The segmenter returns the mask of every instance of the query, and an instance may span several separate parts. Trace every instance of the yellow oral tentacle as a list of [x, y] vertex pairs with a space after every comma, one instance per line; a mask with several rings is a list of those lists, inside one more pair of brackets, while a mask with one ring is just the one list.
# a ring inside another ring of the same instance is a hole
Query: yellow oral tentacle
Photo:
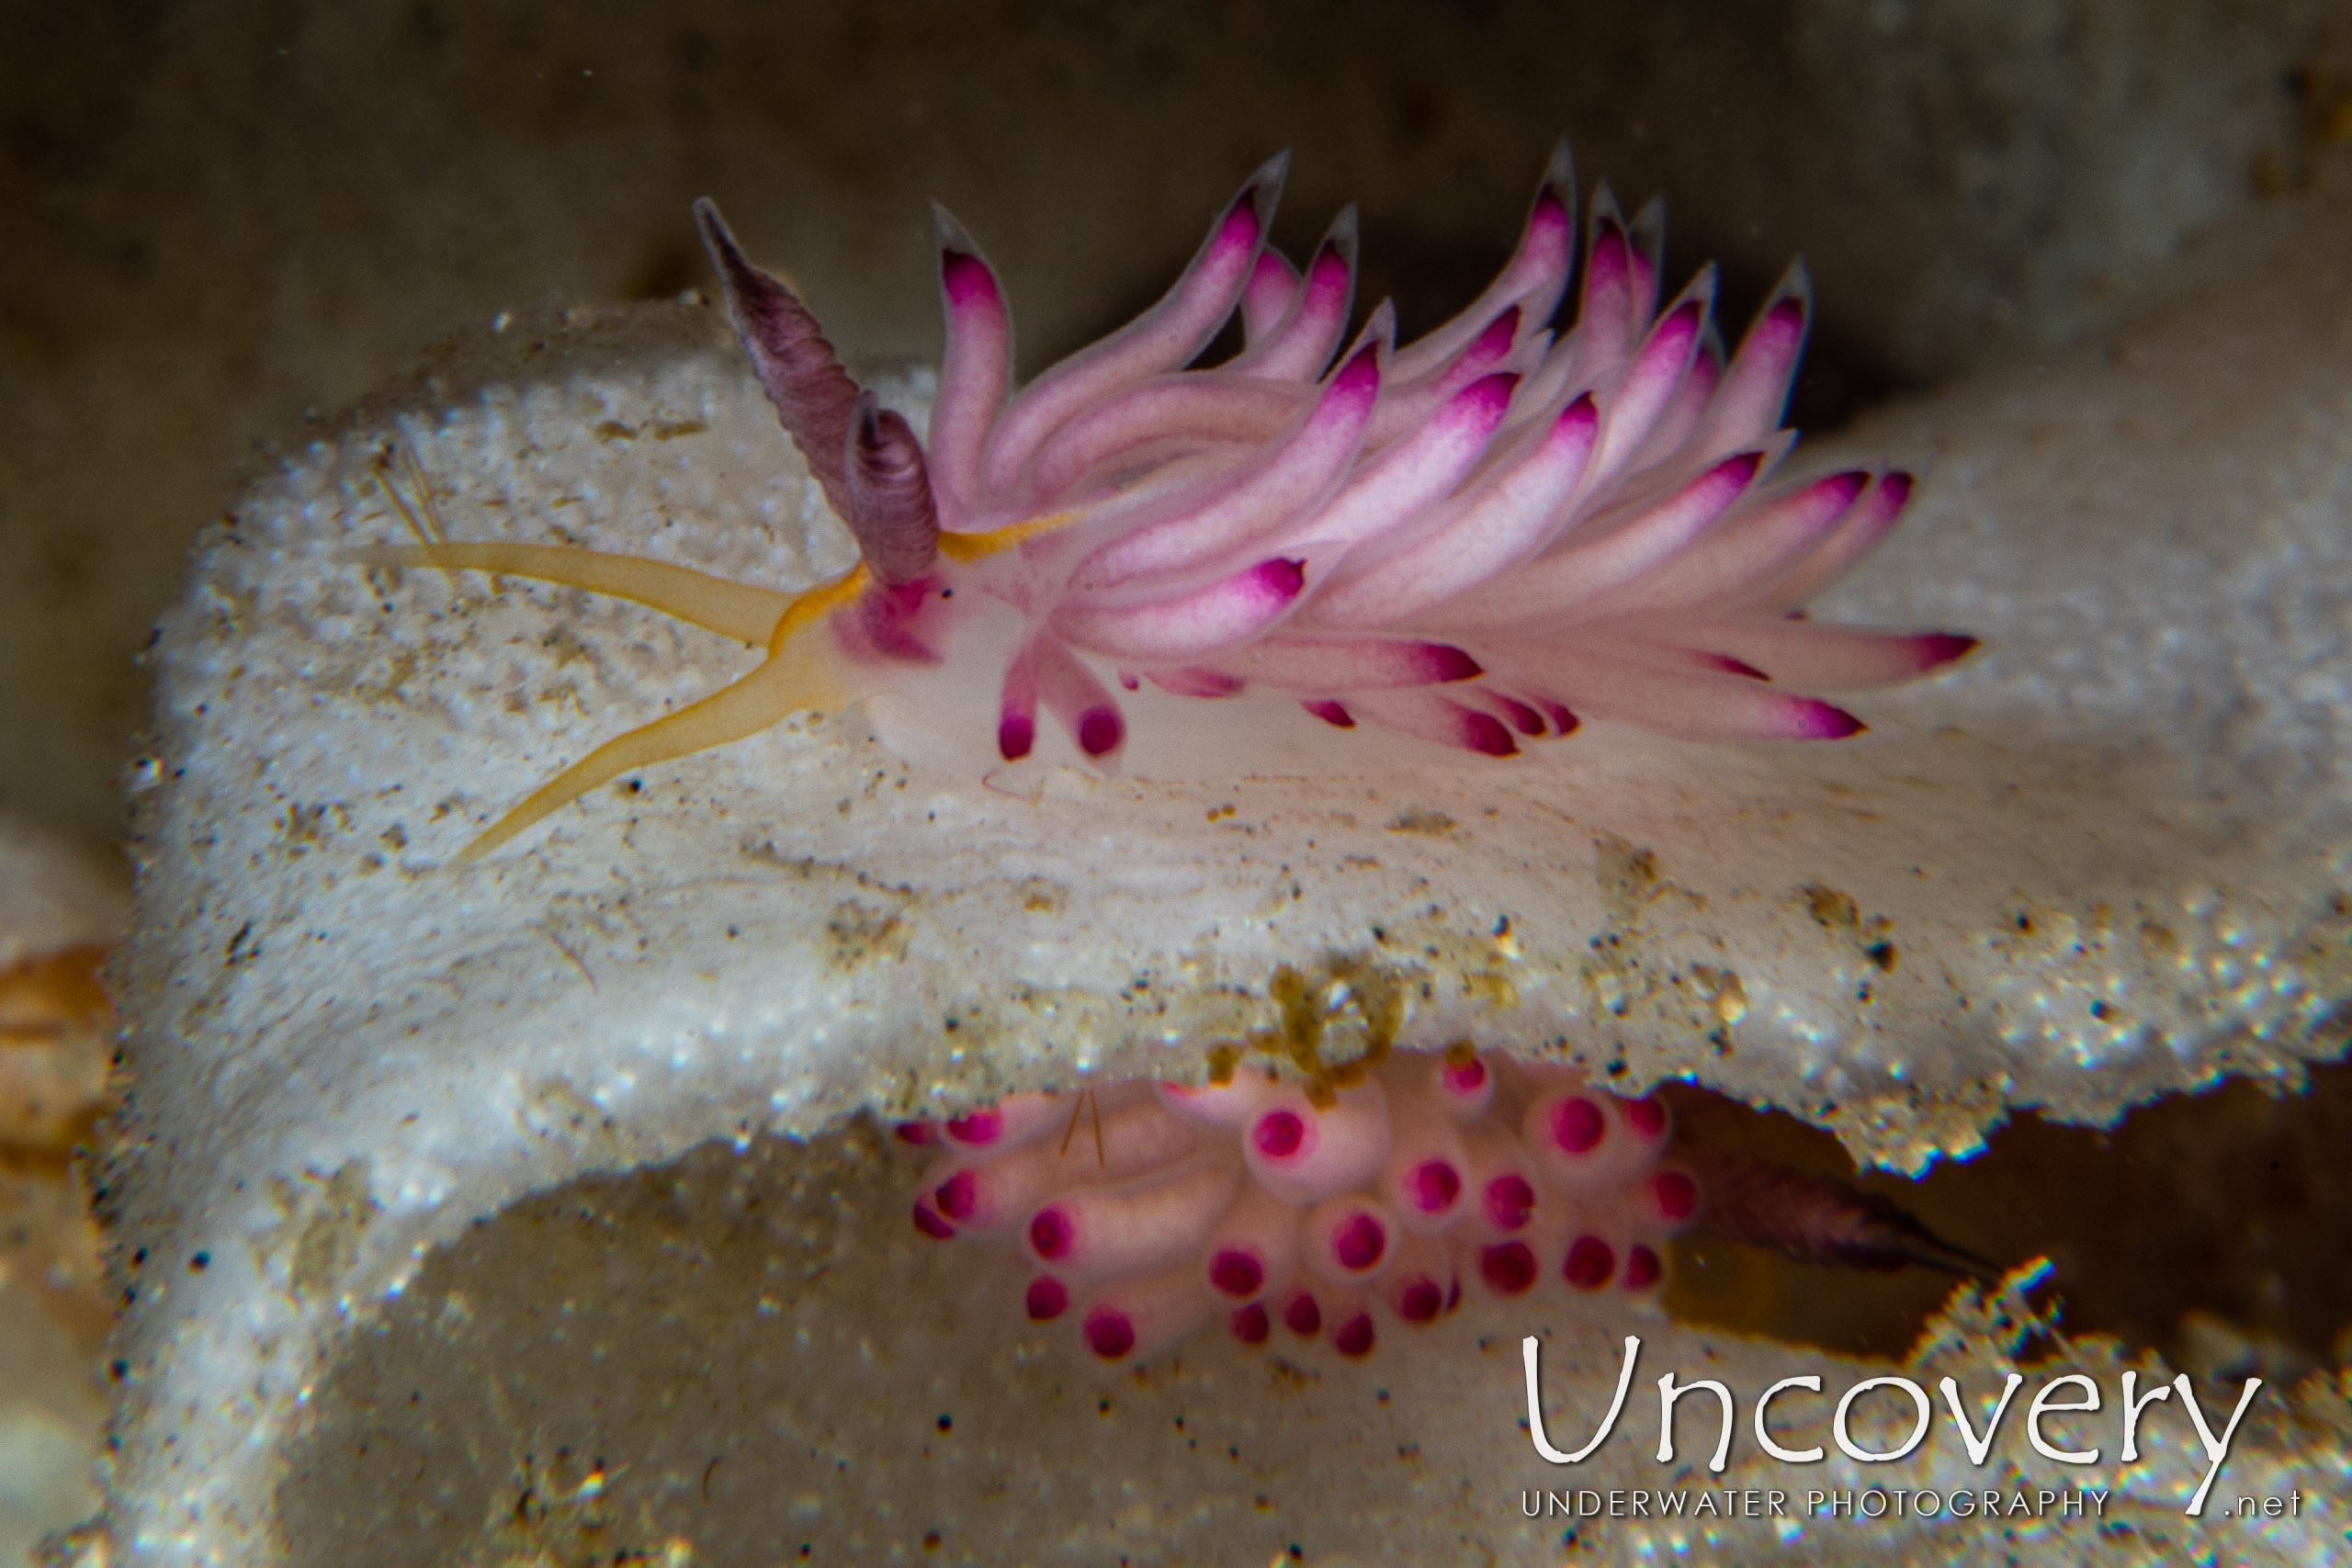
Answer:
[[343, 553], [360, 564], [481, 570], [553, 582], [635, 602], [754, 648], [768, 643], [781, 620], [797, 602], [792, 595], [747, 585], [667, 562], [564, 547], [501, 542], [474, 542], [406, 546], [359, 547]]
[[1033, 538], [1059, 530], [1081, 520], [1087, 509], [1080, 508], [1045, 514], [985, 532], [964, 534], [942, 532], [937, 541], [940, 553], [951, 560], [967, 561], [984, 559]]
[[791, 598], [763, 636], [769, 647], [772, 659], [781, 655], [789, 638], [828, 614], [854, 601], [873, 581], [866, 568], [862, 563], [840, 578], [820, 585]]
[[[458, 863], [476, 861], [567, 804], [622, 773], [745, 739], [799, 712], [835, 707], [841, 697], [829, 660], [808, 650], [787, 650], [787, 643], [827, 614], [853, 600], [870, 580], [863, 567], [793, 598], [746, 588], [741, 591], [783, 602], [782, 609], [752, 642], [768, 641], [769, 656], [747, 676], [707, 698], [608, 741], [532, 793], [459, 852]], [[633, 593], [625, 595], [688, 619], [683, 611]], [[600, 560], [650, 566], [633, 558], [598, 557]], [[499, 570], [520, 570], [502, 564]]]

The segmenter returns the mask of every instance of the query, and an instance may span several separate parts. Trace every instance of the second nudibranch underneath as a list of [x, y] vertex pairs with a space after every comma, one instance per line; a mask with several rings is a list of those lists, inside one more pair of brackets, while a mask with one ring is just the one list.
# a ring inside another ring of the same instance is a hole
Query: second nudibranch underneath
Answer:
[[[739, 334], [777, 415], [862, 555], [846, 575], [795, 596], [640, 558], [520, 543], [438, 543], [363, 551], [374, 562], [499, 571], [625, 597], [767, 651], [742, 680], [594, 750], [506, 813], [465, 852], [485, 853], [601, 783], [646, 765], [742, 739], [793, 716], [887, 690], [946, 704], [926, 724], [989, 735], [1006, 763], [1032, 754], [1043, 709], [1087, 766], [1115, 771], [1129, 730], [1115, 687], [1213, 699], [1272, 689], [1340, 729], [1367, 723], [1491, 757], [1573, 732], [1587, 715], [1690, 739], [1838, 739], [1863, 728], [1851, 714], [1807, 694], [1888, 685], [1947, 665], [1975, 646], [1972, 637], [1814, 623], [1797, 612], [1887, 536], [1913, 491], [1909, 474], [1870, 468], [1776, 481], [1795, 434], [1780, 426], [1810, 314], [1804, 271], [1793, 265], [1728, 358], [1711, 321], [1713, 267], [1658, 308], [1659, 208], [1624, 220], [1605, 186], [1592, 202], [1574, 324], [1551, 327], [1575, 269], [1574, 187], [1565, 148], [1548, 167], [1517, 249], [1496, 281], [1452, 321], [1401, 347], [1385, 302], [1349, 338], [1357, 254], [1354, 209], [1341, 211], [1302, 270], [1266, 242], [1286, 157], [1251, 175], [1168, 294], [1139, 318], [1013, 390], [1011, 321], [996, 275], [959, 224], [934, 209], [946, 346], [926, 444], [845, 373], [807, 308], [780, 280], [750, 263], [710, 202], [695, 208]], [[1223, 364], [1190, 367], [1238, 309], [1246, 346]], [[993, 711], [950, 675], [984, 661], [995, 682]]]

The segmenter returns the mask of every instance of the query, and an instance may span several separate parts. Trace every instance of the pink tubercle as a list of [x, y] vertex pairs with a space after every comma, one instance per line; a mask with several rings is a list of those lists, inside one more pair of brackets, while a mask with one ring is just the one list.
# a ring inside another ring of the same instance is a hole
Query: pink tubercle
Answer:
[[1104, 1360], [1118, 1360], [1135, 1348], [1136, 1337], [1133, 1322], [1126, 1314], [1114, 1308], [1098, 1307], [1088, 1314], [1082, 1326], [1082, 1334], [1089, 1349]]
[[1445, 1292], [1432, 1279], [1421, 1278], [1407, 1282], [1397, 1293], [1396, 1307], [1398, 1315], [1408, 1323], [1423, 1324], [1433, 1323], [1444, 1309]]
[[1525, 1292], [1535, 1284], [1539, 1274], [1538, 1263], [1532, 1249], [1524, 1242], [1511, 1241], [1487, 1247], [1479, 1252], [1479, 1267], [1482, 1279], [1500, 1295], [1515, 1296]]
[[1586, 1292], [1597, 1291], [1607, 1285], [1617, 1269], [1613, 1247], [1600, 1237], [1588, 1234], [1579, 1235], [1570, 1245], [1563, 1267], [1563, 1276], [1573, 1288]]
[[910, 1121], [897, 1123], [893, 1129], [894, 1135], [901, 1143], [916, 1147], [933, 1146], [938, 1142], [939, 1134], [937, 1127], [932, 1122], [921, 1121]]
[[1459, 1064], [1449, 1063], [1442, 1069], [1446, 1087], [1457, 1094], [1465, 1095], [1474, 1094], [1485, 1086], [1490, 1074], [1483, 1062], [1474, 1057], [1466, 1063]]
[[1656, 1285], [1663, 1277], [1663, 1264], [1657, 1253], [1647, 1245], [1636, 1243], [1628, 1248], [1621, 1283], [1626, 1290], [1634, 1292], [1645, 1291]]
[[1552, 1140], [1561, 1150], [1572, 1155], [1587, 1155], [1599, 1145], [1605, 1134], [1606, 1121], [1600, 1105], [1586, 1098], [1579, 1096], [1564, 1100], [1551, 1116], [1549, 1130]]
[[998, 739], [1000, 755], [1007, 761], [1018, 761], [1027, 757], [1034, 746], [1035, 726], [1033, 718], [1009, 714], [1000, 721]]
[[1269, 1160], [1287, 1160], [1297, 1155], [1305, 1142], [1306, 1127], [1304, 1120], [1294, 1112], [1286, 1110], [1274, 1110], [1262, 1115], [1252, 1128], [1250, 1136], [1257, 1152]]
[[1033, 1218], [1027, 1232], [1031, 1247], [1038, 1257], [1049, 1259], [1060, 1258], [1068, 1254], [1075, 1241], [1074, 1229], [1066, 1214], [1058, 1207], [1048, 1207], [1041, 1211]]
[[912, 1207], [912, 1219], [917, 1231], [928, 1237], [937, 1240], [953, 1239], [957, 1234], [956, 1227], [940, 1215], [929, 1201], [918, 1201]]
[[978, 1180], [971, 1169], [956, 1172], [933, 1190], [933, 1201], [941, 1213], [952, 1221], [969, 1222], [978, 1211]]
[[1210, 1262], [1209, 1278], [1213, 1286], [1225, 1294], [1238, 1299], [1254, 1296], [1264, 1284], [1265, 1271], [1261, 1261], [1252, 1254], [1236, 1247], [1227, 1247], [1216, 1254]]
[[1410, 1202], [1425, 1213], [1439, 1213], [1451, 1207], [1459, 1196], [1463, 1185], [1460, 1174], [1450, 1161], [1431, 1158], [1414, 1168], [1409, 1178]]
[[1272, 1325], [1270, 1314], [1262, 1303], [1253, 1302], [1234, 1310], [1228, 1320], [1230, 1329], [1235, 1337], [1244, 1344], [1255, 1347], [1263, 1345], [1270, 1338]]
[[1351, 1272], [1364, 1272], [1377, 1268], [1386, 1253], [1388, 1243], [1385, 1228], [1374, 1215], [1359, 1212], [1341, 1222], [1332, 1235], [1332, 1255], [1341, 1268]]
[[1046, 1322], [1057, 1319], [1068, 1309], [1069, 1299], [1067, 1289], [1061, 1281], [1048, 1275], [1041, 1275], [1033, 1280], [1025, 1292], [1025, 1307], [1028, 1318], [1033, 1322]]
[[1345, 706], [1339, 702], [1326, 699], [1306, 700], [1300, 705], [1312, 716], [1337, 728], [1347, 729], [1355, 728], [1355, 720]]
[[974, 1146], [983, 1146], [994, 1142], [1003, 1132], [1004, 1120], [1001, 1114], [993, 1109], [984, 1109], [952, 1119], [945, 1123], [945, 1132], [954, 1141]]
[[1621, 1108], [1629, 1126], [1637, 1134], [1645, 1138], [1655, 1139], [1664, 1134], [1668, 1122], [1668, 1113], [1664, 1103], [1654, 1097], [1623, 1101]]
[[1484, 1203], [1487, 1218], [1498, 1231], [1516, 1231], [1527, 1224], [1537, 1203], [1537, 1196], [1532, 1185], [1522, 1176], [1508, 1172], [1488, 1181], [1484, 1197]]
[[1369, 1313], [1359, 1311], [1333, 1327], [1331, 1337], [1333, 1347], [1341, 1356], [1352, 1359], [1363, 1359], [1369, 1356], [1376, 1346], [1376, 1331]]
[[1285, 1303], [1282, 1312], [1284, 1326], [1302, 1337], [1311, 1337], [1319, 1332], [1322, 1325], [1322, 1317], [1317, 1298], [1310, 1292], [1298, 1292]]
[[1125, 735], [1124, 722], [1117, 710], [1099, 707], [1089, 710], [1080, 716], [1078, 726], [1077, 740], [1080, 750], [1091, 758], [1100, 758], [1117, 749]]
[[1654, 1203], [1662, 1217], [1673, 1224], [1687, 1220], [1696, 1213], [1699, 1201], [1699, 1190], [1696, 1180], [1685, 1171], [1669, 1168], [1657, 1173], [1650, 1178], [1650, 1187]]

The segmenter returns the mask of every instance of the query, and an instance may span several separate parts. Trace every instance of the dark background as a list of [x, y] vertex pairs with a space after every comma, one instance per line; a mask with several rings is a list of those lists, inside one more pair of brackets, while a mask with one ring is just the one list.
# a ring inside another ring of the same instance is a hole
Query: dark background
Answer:
[[2307, 182], [2342, 119], [2352, 39], [2336, 4], [2105, 0], [1645, 0], [1641, 4], [1029, 0], [836, 5], [413, 0], [0, 0], [0, 806], [104, 844], [119, 831], [112, 780], [144, 710], [135, 656], [177, 576], [184, 544], [260, 443], [300, 443], [304, 415], [356, 398], [443, 333], [514, 305], [664, 297], [706, 281], [685, 209], [695, 195], [718, 197], [757, 256], [793, 274], [853, 358], [929, 358], [938, 344], [923, 197], [946, 200], [1005, 273], [1032, 370], [1151, 299], [1195, 243], [1204, 219], [1270, 151], [1297, 150], [1279, 237], [1303, 251], [1342, 200], [1364, 202], [1366, 301], [1394, 292], [1408, 328], [1447, 314], [1504, 254], [1553, 138], [1570, 135], [1587, 184], [1606, 175], [1632, 205], [1670, 191], [1669, 272], [1721, 257], [1734, 328], [1796, 252], [1810, 257], [1823, 303], [1799, 415], [1818, 429], [1875, 397], [2069, 340], [2164, 290], [2201, 234]]

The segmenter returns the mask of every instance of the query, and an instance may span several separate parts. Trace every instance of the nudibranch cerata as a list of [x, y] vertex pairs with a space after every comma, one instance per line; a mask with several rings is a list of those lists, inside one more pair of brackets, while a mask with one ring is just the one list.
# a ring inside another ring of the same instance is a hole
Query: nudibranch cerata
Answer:
[[1670, 1118], [1657, 1098], [1627, 1100], [1590, 1088], [1574, 1069], [1487, 1057], [1465, 1046], [1448, 1053], [1407, 1052], [1320, 1096], [1253, 1066], [1227, 1066], [1206, 1087], [1120, 1084], [1086, 1104], [1047, 1094], [1020, 1095], [957, 1120], [903, 1125], [900, 1136], [941, 1150], [914, 1202], [914, 1224], [924, 1235], [1019, 1243], [1037, 1271], [1024, 1295], [1030, 1320], [1046, 1323], [1073, 1312], [1086, 1347], [1104, 1361], [1149, 1357], [1219, 1316], [1244, 1344], [1266, 1344], [1277, 1324], [1301, 1338], [1325, 1337], [1341, 1356], [1367, 1356], [1378, 1340], [1373, 1306], [1409, 1325], [1428, 1325], [1460, 1303], [1464, 1276], [1496, 1298], [1512, 1299], [1555, 1279], [1577, 1292], [1646, 1301], [1664, 1282], [1663, 1243], [1695, 1221], [1701, 1189], [1691, 1170], [1664, 1159]]
[[[1658, 309], [1660, 209], [1625, 220], [1604, 185], [1592, 204], [1574, 324], [1552, 328], [1576, 265], [1573, 181], [1565, 147], [1548, 167], [1516, 251], [1487, 291], [1445, 325], [1401, 347], [1385, 302], [1350, 337], [1358, 220], [1343, 209], [1302, 269], [1267, 243], [1286, 156], [1252, 174], [1167, 295], [1137, 319], [1013, 390], [1011, 317], [996, 274], [958, 223], [934, 214], [947, 342], [926, 440], [848, 376], [799, 299], [747, 258], [710, 202], [695, 207], [735, 326], [779, 418], [862, 555], [854, 570], [797, 595], [650, 559], [537, 544], [438, 542], [361, 552], [370, 561], [509, 573], [621, 596], [767, 651], [742, 680], [594, 749], [507, 812], [465, 852], [480, 855], [618, 774], [744, 738], [797, 713], [889, 693], [920, 704], [925, 732], [992, 747], [991, 766], [1037, 752], [1041, 707], [1069, 740], [1068, 760], [1105, 773], [1118, 768], [1130, 729], [1115, 686], [1209, 700], [1272, 691], [1340, 729], [1368, 724], [1493, 758], [1572, 733], [1588, 716], [1690, 739], [1838, 739], [1862, 723], [1811, 692], [1882, 687], [1950, 664], [1975, 645], [1969, 636], [1815, 624], [1800, 610], [1888, 535], [1914, 488], [1908, 473], [1865, 468], [1780, 480], [1795, 434], [1780, 424], [1809, 321], [1809, 284], [1794, 265], [1728, 357], [1712, 323], [1713, 267]], [[1246, 346], [1220, 365], [1193, 366], [1238, 309]]]
[[1127, 1081], [1091, 1094], [1023, 1093], [954, 1119], [900, 1124], [902, 1140], [938, 1150], [912, 1203], [912, 1225], [923, 1236], [1018, 1245], [1035, 1271], [1023, 1298], [1032, 1323], [1071, 1318], [1089, 1351], [1111, 1363], [1149, 1357], [1216, 1320], [1246, 1346], [1265, 1345], [1279, 1327], [1356, 1359], [1374, 1350], [1379, 1315], [1421, 1328], [1455, 1310], [1468, 1286], [1501, 1302], [1563, 1286], [1575, 1300], [1650, 1307], [1666, 1284], [1668, 1241], [1705, 1218], [1716, 1233], [1807, 1261], [1882, 1269], [1914, 1264], [1991, 1280], [1996, 1269], [1940, 1239], [1888, 1201], [1827, 1179], [1669, 1153], [1672, 1117], [1660, 1098], [1615, 1095], [1563, 1063], [1528, 1063], [1463, 1042], [1444, 1052], [1398, 1051], [1290, 1082], [1232, 1050], [1214, 1052], [1205, 1086]]

